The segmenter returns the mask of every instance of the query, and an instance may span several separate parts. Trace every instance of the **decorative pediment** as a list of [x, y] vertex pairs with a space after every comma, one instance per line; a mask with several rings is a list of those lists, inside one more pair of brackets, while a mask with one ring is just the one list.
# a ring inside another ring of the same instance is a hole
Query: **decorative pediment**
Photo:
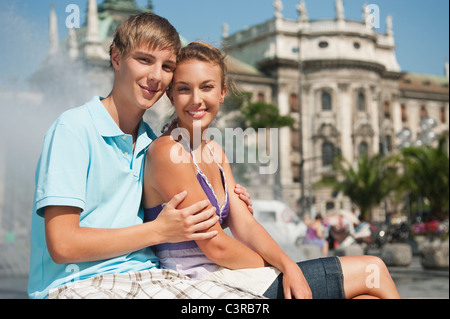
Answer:
[[316, 139], [328, 139], [326, 140], [334, 139], [340, 136], [340, 133], [338, 129], [333, 124], [329, 123], [323, 123], [317, 131], [313, 138]]
[[353, 135], [353, 136], [368, 137], [372, 138], [375, 134], [375, 132], [370, 124], [361, 124], [355, 131]]

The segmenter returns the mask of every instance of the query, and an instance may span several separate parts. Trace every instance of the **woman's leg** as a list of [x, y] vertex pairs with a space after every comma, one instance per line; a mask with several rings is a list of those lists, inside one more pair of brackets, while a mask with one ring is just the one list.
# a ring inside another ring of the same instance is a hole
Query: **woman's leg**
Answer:
[[393, 299], [398, 299], [400, 296], [385, 264], [380, 258], [373, 256], [357, 256], [353, 257], [340, 257], [341, 265], [344, 278], [344, 288], [347, 299], [360, 298], [370, 298]]

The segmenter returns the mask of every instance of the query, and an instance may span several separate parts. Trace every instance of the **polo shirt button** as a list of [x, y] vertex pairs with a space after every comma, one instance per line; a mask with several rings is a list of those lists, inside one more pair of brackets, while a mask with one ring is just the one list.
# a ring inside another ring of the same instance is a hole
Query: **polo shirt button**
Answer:
[[125, 152], [124, 155], [126, 157], [130, 154], [127, 152]]
[[127, 140], [127, 136], [123, 136], [122, 138], [123, 140]]

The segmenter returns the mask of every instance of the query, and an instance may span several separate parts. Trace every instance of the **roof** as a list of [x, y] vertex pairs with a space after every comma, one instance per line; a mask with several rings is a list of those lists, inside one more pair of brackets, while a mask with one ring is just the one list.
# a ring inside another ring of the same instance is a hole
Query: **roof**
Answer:
[[449, 95], [449, 80], [447, 76], [441, 75], [426, 74], [414, 73], [405, 73], [399, 81], [399, 87], [401, 90], [416, 91], [431, 93], [445, 94]]
[[228, 72], [231, 73], [245, 75], [264, 76], [259, 70], [252, 66], [251, 65], [239, 60], [231, 55], [227, 55], [226, 57], [226, 61], [228, 69]]

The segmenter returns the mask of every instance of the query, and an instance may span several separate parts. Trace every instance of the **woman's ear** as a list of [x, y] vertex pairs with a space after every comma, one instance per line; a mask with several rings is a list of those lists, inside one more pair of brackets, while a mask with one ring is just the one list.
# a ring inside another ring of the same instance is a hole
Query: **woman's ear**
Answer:
[[221, 95], [220, 104], [223, 104], [228, 90], [227, 86], [223, 86], [225, 87], [222, 90]]
[[170, 101], [171, 101], [172, 105], [174, 105], [173, 97], [172, 92], [170, 86], [169, 87], [166, 91], [166, 94]]

